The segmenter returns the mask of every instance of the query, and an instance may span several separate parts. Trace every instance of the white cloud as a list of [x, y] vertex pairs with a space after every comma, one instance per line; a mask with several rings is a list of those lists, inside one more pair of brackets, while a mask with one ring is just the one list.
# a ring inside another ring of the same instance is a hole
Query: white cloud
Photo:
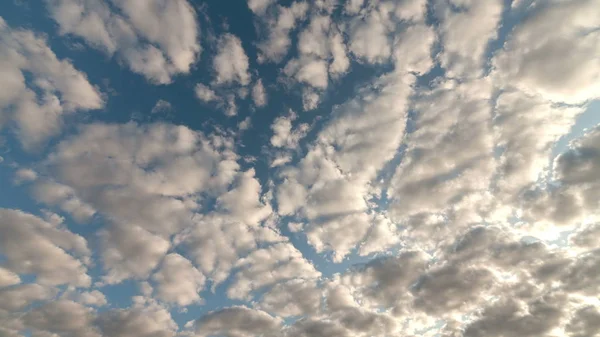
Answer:
[[314, 89], [308, 88], [303, 88], [302, 95], [302, 99], [303, 109], [304, 111], [308, 111], [313, 110], [317, 108], [321, 100], [319, 93], [317, 93]]
[[161, 99], [159, 99], [154, 106], [151, 111], [151, 113], [155, 114], [156, 113], [166, 113], [170, 112], [174, 109], [173, 108], [171, 103], [165, 100]]
[[248, 298], [251, 293], [268, 286], [274, 285], [283, 281], [297, 278], [312, 279], [320, 277], [320, 272], [316, 271], [312, 264], [302, 257], [302, 253], [295, 248], [292, 244], [285, 242], [276, 244], [267, 248], [257, 250], [238, 261], [235, 266], [239, 270], [235, 275], [234, 280], [227, 293], [230, 298], [237, 299], [241, 299]]
[[[13, 30], [0, 17], [0, 43], [4, 46], [0, 51], [0, 68], [3, 74], [2, 81], [3, 92], [0, 96], [0, 128], [9, 121], [14, 122], [17, 126], [16, 130], [18, 138], [26, 149], [33, 149], [45, 143], [49, 137], [57, 135], [61, 131], [64, 116], [79, 111], [99, 109], [103, 107], [104, 103], [98, 90], [89, 83], [84, 73], [76, 70], [68, 60], [59, 60], [52, 50], [48, 47], [45, 40], [28, 30]], [[31, 81], [25, 81], [26, 74], [31, 77]]]
[[240, 39], [232, 34], [225, 34], [219, 38], [217, 49], [218, 47], [217, 53], [213, 60], [213, 68], [216, 74], [216, 84], [231, 84], [236, 82], [244, 86], [250, 83], [250, 75], [248, 71], [249, 65], [248, 58], [244, 50]]
[[86, 240], [82, 237], [71, 232], [59, 223], [48, 222], [33, 215], [16, 210], [8, 209], [0, 209], [0, 249], [5, 258], [8, 269], [19, 274], [34, 274], [38, 283], [52, 285], [68, 284], [80, 287], [88, 287], [91, 283], [91, 278], [87, 274], [85, 263], [90, 254]]
[[310, 85], [318, 89], [326, 89], [328, 85], [328, 67], [327, 62], [321, 59], [309, 57], [303, 57], [299, 59], [293, 59], [288, 63], [284, 69], [285, 75], [295, 78], [298, 82], [302, 82]]
[[264, 24], [266, 26], [267, 34], [267, 38], [261, 41], [257, 46], [260, 51], [258, 61], [265, 61], [280, 62], [287, 54], [291, 45], [291, 41], [290, 34], [295, 28], [298, 23], [305, 18], [309, 5], [304, 1], [295, 1], [289, 7], [277, 6], [276, 15], [267, 17]]
[[447, 71], [447, 76], [453, 78], [468, 78], [480, 76], [483, 72], [483, 66], [487, 58], [486, 53], [488, 43], [496, 37], [504, 3], [500, 0], [481, 1], [463, 0], [435, 0], [433, 7], [436, 18], [440, 21], [438, 32], [441, 38], [442, 51], [439, 57], [441, 64]]
[[254, 104], [258, 107], [264, 107], [267, 103], [267, 96], [265, 88], [261, 79], [259, 79], [255, 84], [252, 89], [252, 98], [254, 102]]
[[311, 18], [309, 25], [298, 36], [299, 41], [297, 47], [300, 54], [311, 55], [316, 57], [323, 58], [328, 57], [329, 49], [327, 38], [331, 21], [330, 16], [318, 16], [316, 15]]
[[403, 159], [396, 171], [388, 191], [391, 201], [390, 212], [394, 221], [422, 214], [443, 214], [447, 212], [466, 217], [457, 222], [478, 222], [475, 204], [487, 189], [494, 169], [493, 150], [493, 139], [490, 127], [492, 108], [490, 103], [491, 89], [486, 80], [469, 83], [457, 84], [450, 82], [440, 84], [435, 88], [420, 94], [414, 103], [414, 130], [407, 139], [407, 148]]
[[100, 307], [106, 305], [108, 302], [104, 294], [98, 290], [94, 290], [86, 292], [72, 292], [66, 297], [71, 300], [84, 305], [89, 306], [93, 306]]
[[219, 98], [215, 92], [207, 86], [203, 84], [199, 83], [198, 83], [195, 88], [195, 93], [197, 98], [204, 102], [208, 102], [217, 101], [219, 100]]
[[73, 189], [65, 185], [48, 180], [39, 180], [32, 186], [32, 193], [34, 198], [38, 201], [51, 206], [59, 206], [64, 211], [70, 214], [74, 219], [80, 223], [84, 223], [88, 221], [96, 214], [96, 210], [90, 205], [84, 202], [77, 197]]
[[110, 284], [118, 283], [129, 278], [144, 278], [148, 277], [151, 271], [155, 269], [161, 260], [165, 255], [170, 246], [168, 241], [156, 235], [150, 233], [139, 226], [130, 225], [128, 226], [113, 226], [99, 233], [102, 245], [102, 256], [103, 266], [106, 271], [103, 280]]
[[31, 169], [25, 168], [20, 168], [22, 169], [18, 169], [15, 173], [15, 182], [18, 184], [25, 182], [28, 182], [36, 180], [38, 176], [37, 172]]
[[[519, 92], [504, 92], [496, 99], [494, 130], [496, 134], [495, 146], [503, 148], [499, 161], [497, 186], [499, 190], [497, 196], [506, 199], [516, 197], [543, 175], [550, 164], [550, 154], [553, 144], [562, 136], [568, 133], [581, 109], [565, 107], [557, 107], [536, 97], [531, 97]], [[539, 125], [545, 125], [544, 130], [540, 130]]]
[[215, 197], [226, 191], [238, 170], [237, 157], [232, 150], [232, 143], [220, 136], [207, 137], [186, 127], [163, 124], [140, 126], [131, 123], [121, 125], [91, 124], [81, 128], [80, 132], [61, 142], [47, 160], [48, 169], [55, 177], [72, 195], [95, 209], [101, 216], [112, 224], [102, 232], [102, 257], [107, 274], [105, 280], [112, 283], [131, 277], [145, 277], [160, 261], [169, 247], [168, 237], [194, 224], [193, 217], [200, 203], [199, 194]]
[[56, 293], [54, 289], [42, 286], [38, 284], [33, 283], [31, 284], [23, 284], [12, 287], [0, 288], [0, 309], [10, 311], [19, 311], [23, 309], [36, 301], [47, 300], [52, 298]]
[[329, 43], [331, 47], [331, 52], [333, 59], [329, 66], [329, 73], [335, 76], [346, 72], [350, 66], [350, 61], [346, 54], [346, 48], [344, 44], [342, 35], [338, 33], [335, 33], [330, 36]]
[[196, 302], [200, 301], [199, 292], [204, 288], [205, 277], [193, 266], [191, 262], [181, 255], [174, 253], [166, 255], [163, 260], [160, 269], [151, 278], [158, 284], [155, 288], [157, 298], [167, 302], [173, 302], [180, 306], [186, 306]]
[[[238, 117], [221, 126], [219, 118], [196, 126], [213, 133], [165, 123], [143, 125], [90, 123], [71, 129], [70, 135], [57, 141], [41, 161], [17, 163], [18, 152], [7, 152], [9, 179], [30, 183], [12, 187], [30, 189], [36, 201], [69, 214], [78, 222], [93, 219], [92, 224], [81, 228], [44, 209], [39, 217], [16, 210], [0, 209], [0, 336], [167, 337], [217, 336], [236, 337], [464, 336], [591, 336], [600, 331], [599, 273], [600, 125], [576, 134], [589, 116], [580, 114], [596, 96], [595, 41], [598, 22], [593, 12], [599, 0], [503, 3], [468, 0], [388, 0], [292, 2], [287, 8], [269, 0], [249, 0], [248, 5], [255, 14], [259, 62], [281, 61], [278, 84], [291, 95], [301, 94], [305, 111], [330, 104], [331, 110], [272, 116], [267, 110], [250, 118], [246, 113], [267, 102], [263, 79], [253, 78], [243, 46], [251, 43], [228, 34], [207, 38], [217, 45], [211, 86], [195, 85], [197, 99]], [[200, 51], [173, 61], [168, 54], [197, 34], [197, 29], [182, 39], [160, 40], [187, 24], [178, 22], [161, 31], [168, 17], [152, 26], [157, 4], [182, 8], [181, 20], [186, 21], [187, 1], [141, 3], [139, 13], [132, 13], [134, 0], [94, 2], [87, 0], [48, 0], [49, 8], [66, 8], [75, 2], [72, 14], [62, 13], [59, 29], [71, 21], [88, 43], [113, 55], [130, 68], [125, 49], [156, 55], [155, 82], [171, 81]], [[11, 31], [4, 24], [2, 34], [16, 58], [0, 62], [7, 88], [19, 88], [19, 75], [30, 81], [31, 101], [41, 107], [44, 93], [55, 95], [62, 110], [66, 109], [68, 92], [47, 78], [57, 74], [19, 63], [28, 43], [26, 31]], [[350, 54], [373, 79], [348, 75], [348, 83], [339, 84], [351, 65]], [[507, 41], [493, 56], [488, 55], [498, 27], [512, 32], [495, 42]], [[215, 311], [195, 315], [207, 290], [220, 293], [208, 296]], [[301, 102], [271, 95], [270, 102], [278, 110]], [[573, 139], [563, 153], [551, 158], [563, 136]], [[52, 55], [42, 39], [34, 38], [44, 55]], [[250, 121], [267, 135], [249, 135]], [[0, 100], [13, 101], [13, 91], [0, 92]], [[3, 113], [5, 124], [18, 127], [16, 120]], [[113, 40], [131, 29], [130, 40]], [[168, 108], [167, 102], [155, 100], [157, 109]], [[177, 323], [188, 317], [195, 319], [181, 328]], [[222, 308], [223, 300], [242, 306]], [[294, 40], [296, 54], [286, 57]]]
[[247, 130], [252, 127], [252, 122], [250, 117], [246, 117], [245, 119], [238, 123], [238, 128], [240, 131], [244, 131]]
[[21, 283], [21, 280], [19, 276], [11, 271], [7, 269], [0, 266], [0, 288], [6, 287], [14, 285]]
[[598, 16], [593, 14], [600, 3], [596, 0], [580, 0], [571, 2], [559, 1], [551, 1], [547, 4], [532, 7], [526, 18], [516, 26], [509, 36], [504, 48], [494, 57], [493, 61], [496, 71], [494, 75], [507, 86], [515, 86], [532, 95], [539, 95], [554, 102], [576, 103], [597, 98], [600, 86], [600, 61], [595, 57], [600, 51], [600, 33], [597, 28], [600, 27]]
[[600, 178], [598, 171], [600, 164], [600, 127], [596, 126], [582, 137], [572, 142], [571, 149], [555, 158], [553, 176], [558, 184], [558, 188], [548, 188], [544, 190], [534, 190], [523, 198], [524, 218], [530, 222], [548, 223], [552, 226], [562, 225], [573, 226], [583, 221], [593, 222], [598, 220], [600, 216], [598, 210], [600, 197], [598, 188], [600, 184]]
[[133, 71], [142, 75], [152, 82], [163, 84], [170, 83], [177, 74], [188, 73], [201, 50], [198, 39], [199, 30], [194, 9], [186, 0], [153, 0], [141, 3], [135, 0], [111, 2], [88, 0], [45, 0], [51, 17], [58, 23], [60, 33], [73, 35], [81, 38], [89, 45], [121, 60]]
[[275, 0], [248, 0], [248, 6], [253, 13], [257, 15], [262, 15], [266, 12], [267, 8], [275, 2]]
[[301, 123], [294, 129], [292, 123], [297, 117], [296, 115], [292, 110], [288, 116], [281, 116], [276, 118], [271, 127], [273, 131], [273, 135], [270, 140], [271, 145], [277, 148], [286, 148], [293, 149], [297, 147], [300, 140], [305, 137], [309, 129], [309, 125], [305, 123]]
[[351, 0], [346, 2], [344, 9], [346, 13], [355, 15], [359, 13], [361, 9], [364, 5], [364, 0]]
[[380, 3], [382, 4], [370, 11], [364, 18], [358, 17], [351, 22], [348, 29], [350, 37], [348, 46], [350, 51], [359, 58], [369, 63], [382, 63], [388, 60], [391, 54], [392, 41], [389, 35], [391, 33], [389, 28], [390, 22], [388, 10], [384, 3]]
[[245, 172], [241, 172], [236, 176], [231, 189], [217, 198], [215, 211], [204, 215], [197, 214], [194, 220], [195, 224], [176, 239], [183, 244], [202, 272], [213, 281], [213, 287], [215, 287], [226, 279], [237, 261], [243, 256], [257, 248], [258, 244], [267, 244], [273, 242], [280, 242], [286, 239], [270, 228], [260, 225], [272, 212], [270, 205], [263, 201], [260, 182], [254, 177], [254, 169]]
[[[413, 79], [400, 75], [392, 74], [383, 77], [362, 89], [356, 97], [335, 109], [331, 121], [327, 123], [308, 152], [300, 162], [292, 167], [286, 167], [281, 173], [282, 182], [277, 188], [276, 197], [279, 213], [283, 215], [298, 213], [309, 220], [304, 230], [309, 242], [318, 252], [333, 251], [335, 261], [340, 261], [365, 237], [370, 226], [371, 219], [367, 212], [369, 208], [367, 201], [370, 197], [370, 183], [386, 162], [392, 159], [403, 138], [403, 131], [406, 124], [406, 109], [411, 91], [410, 83]], [[380, 117], [377, 121], [369, 117], [373, 113], [378, 113]]]

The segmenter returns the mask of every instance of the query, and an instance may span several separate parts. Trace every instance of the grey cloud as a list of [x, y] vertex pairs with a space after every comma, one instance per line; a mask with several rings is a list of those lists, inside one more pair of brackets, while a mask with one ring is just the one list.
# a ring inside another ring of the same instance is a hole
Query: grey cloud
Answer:
[[322, 298], [322, 290], [318, 288], [317, 284], [313, 280], [295, 279], [277, 284], [268, 291], [257, 303], [259, 309], [284, 317], [295, 316], [313, 315], [320, 311]]
[[122, 309], [112, 310], [99, 315], [95, 322], [104, 336], [123, 337], [172, 337], [176, 335], [177, 325], [172, 319], [168, 311], [160, 306], [151, 305], [146, 307], [135, 307], [128, 309]]
[[574, 316], [568, 324], [566, 328], [567, 333], [571, 337], [580, 337], [593, 336], [600, 333], [600, 311], [595, 307], [590, 306], [582, 308], [576, 311]]
[[63, 336], [100, 337], [98, 333], [91, 325], [96, 315], [92, 310], [72, 301], [63, 300], [51, 302], [39, 307], [33, 309], [24, 315], [23, 320], [27, 326], [36, 330], [53, 333]]
[[248, 337], [258, 335], [267, 336], [277, 332], [281, 325], [279, 320], [262, 311], [239, 306], [237, 307], [231, 307], [212, 312], [204, 316], [195, 322], [197, 335], [202, 336]]

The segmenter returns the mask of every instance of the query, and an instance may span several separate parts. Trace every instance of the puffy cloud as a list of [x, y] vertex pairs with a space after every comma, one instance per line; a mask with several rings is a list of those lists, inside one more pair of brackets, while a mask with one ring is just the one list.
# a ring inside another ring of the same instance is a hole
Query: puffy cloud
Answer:
[[57, 300], [35, 308], [27, 312], [23, 318], [24, 323], [35, 331], [47, 332], [63, 336], [79, 336], [100, 337], [98, 333], [91, 325], [95, 317], [95, 313], [90, 309], [78, 303], [67, 300]]
[[[0, 96], [0, 128], [10, 120], [16, 124], [18, 138], [26, 149], [32, 149], [41, 145], [50, 137], [58, 134], [61, 130], [64, 116], [79, 111], [99, 109], [104, 105], [103, 99], [97, 89], [88, 82], [86, 75], [73, 67], [72, 63], [67, 60], [60, 60], [47, 45], [45, 40], [28, 30], [13, 30], [0, 17], [0, 44], [4, 47], [0, 48], [0, 68], [4, 75], [1, 83], [5, 90]], [[31, 79], [26, 81], [26, 76], [31, 76]]]
[[74, 190], [68, 186], [49, 180], [39, 180], [32, 186], [32, 192], [35, 199], [48, 205], [54, 206], [58, 205], [62, 210], [71, 214], [75, 220], [81, 223], [86, 222], [93, 217], [96, 211], [92, 206], [84, 202], [77, 197]]
[[11, 311], [19, 311], [37, 301], [41, 301], [51, 299], [55, 294], [55, 290], [38, 284], [23, 284], [12, 287], [2, 288], [0, 290], [0, 309]]
[[146, 229], [161, 235], [172, 234], [186, 224], [191, 224], [191, 213], [198, 205], [193, 197], [197, 192], [218, 193], [230, 183], [237, 168], [236, 156], [230, 149], [230, 145], [220, 138], [211, 139], [186, 127], [163, 124], [141, 126], [131, 123], [122, 125], [92, 124], [81, 128], [79, 133], [61, 142], [54, 153], [49, 156], [47, 165], [61, 183], [73, 189], [78, 197], [117, 223], [142, 226]]
[[72, 300], [78, 303], [88, 306], [95, 306], [100, 307], [105, 305], [108, 303], [106, 298], [104, 294], [98, 290], [94, 290], [87, 292], [74, 292], [70, 293], [67, 297]]
[[538, 189], [529, 192], [524, 198], [524, 219], [533, 222], [549, 222], [556, 225], [574, 225], [583, 220], [591, 221], [598, 218], [598, 202], [599, 198], [598, 189], [600, 178], [598, 171], [600, 164], [600, 127], [595, 127], [579, 139], [573, 142], [570, 149], [556, 158], [554, 164], [554, 177], [559, 185], [557, 188], [550, 187], [544, 190]]
[[304, 19], [309, 7], [305, 1], [295, 1], [288, 7], [278, 6], [273, 16], [266, 17], [264, 25], [267, 32], [267, 38], [259, 42], [257, 46], [260, 52], [258, 61], [265, 61], [280, 62], [287, 54], [291, 45], [290, 33], [300, 21]]
[[232, 298], [241, 299], [247, 298], [252, 292], [277, 283], [286, 280], [297, 278], [312, 279], [320, 276], [320, 272], [316, 271], [312, 264], [303, 258], [302, 253], [289, 243], [279, 243], [267, 248], [256, 250], [238, 261], [235, 266], [238, 271], [234, 279], [233, 283], [228, 290], [228, 296]]
[[15, 183], [20, 184], [20, 183], [33, 181], [37, 179], [38, 175], [34, 170], [25, 168], [20, 168], [22, 169], [18, 169], [15, 173]]
[[567, 326], [567, 331], [569, 334], [569, 336], [576, 337], [592, 336], [596, 334], [600, 333], [600, 324], [597, 322], [600, 322], [600, 312], [597, 307], [588, 306], [578, 310], [577, 311], [574, 316]]
[[[336, 261], [341, 261], [366, 235], [371, 223], [371, 217], [366, 213], [369, 208], [366, 201], [371, 194], [370, 184], [387, 161], [393, 158], [402, 140], [406, 121], [406, 109], [411, 91], [410, 84], [413, 78], [395, 74], [391, 74], [381, 77], [361, 90], [357, 97], [336, 108], [332, 119], [319, 134], [316, 141], [298, 165], [284, 169], [281, 173], [283, 181], [279, 186], [276, 194], [279, 214], [299, 214], [309, 219], [305, 232], [310, 243], [320, 252], [331, 250]], [[378, 113], [380, 117], [377, 121], [369, 117], [373, 113]]]
[[[298, 49], [299, 57], [293, 59], [288, 62], [284, 69], [284, 73], [288, 76], [299, 82], [304, 83], [319, 90], [323, 90], [327, 88], [330, 76], [337, 77], [346, 72], [350, 66], [350, 62], [346, 54], [346, 48], [343, 37], [340, 32], [333, 23], [329, 15], [319, 15], [315, 14], [306, 28], [298, 35]], [[318, 102], [316, 101], [312, 104], [305, 104], [305, 110], [310, 110], [315, 108]], [[313, 95], [318, 95], [317, 91], [312, 91]]]
[[275, 0], [248, 0], [248, 6], [253, 13], [257, 15], [262, 15], [266, 12], [267, 8], [275, 2]]
[[[473, 337], [486, 336], [500, 336], [513, 335], [533, 337], [547, 334], [560, 325], [562, 315], [564, 315], [562, 305], [565, 305], [560, 299], [550, 298], [545, 298], [527, 303], [523, 303], [513, 300], [500, 301], [487, 308], [481, 313], [480, 318], [467, 326], [463, 336]], [[509, 320], [512, 324], [506, 324]]]
[[156, 103], [153, 108], [152, 107], [151, 113], [155, 114], [156, 113], [167, 113], [172, 111], [173, 109], [172, 104], [165, 100], [161, 99], [156, 102]]
[[129, 225], [130, 226], [112, 226], [107, 229], [99, 233], [103, 249], [101, 254], [104, 268], [107, 272], [103, 278], [108, 284], [118, 283], [128, 278], [145, 278], [155, 268], [166, 253], [170, 246], [169, 241], [150, 233], [141, 227]]
[[[87, 274], [86, 262], [90, 254], [86, 240], [82, 237], [71, 232], [59, 223], [53, 223], [22, 211], [9, 209], [0, 209], [0, 240], [1, 246], [0, 250], [6, 259], [6, 265], [10, 271], [22, 274], [34, 274], [38, 283], [52, 285], [68, 284], [81, 287], [86, 287], [90, 285], [91, 279]], [[68, 253], [72, 252], [75, 256]]]
[[7, 287], [13, 285], [15, 285], [21, 283], [21, 280], [19, 276], [6, 268], [0, 267], [0, 288]]
[[153, 303], [146, 305], [142, 303], [134, 303], [134, 307], [127, 309], [119, 309], [113, 310], [103, 313], [95, 320], [103, 336], [126, 337], [174, 337], [178, 326], [173, 320], [169, 312], [165, 308]]
[[225, 34], [219, 38], [217, 49], [217, 53], [213, 60], [213, 68], [216, 74], [216, 84], [230, 84], [236, 82], [242, 85], [247, 85], [250, 81], [250, 75], [248, 71], [249, 63], [240, 39], [232, 34]]
[[294, 316], [308, 316], [317, 314], [320, 310], [322, 298], [322, 290], [318, 288], [317, 284], [313, 280], [297, 279], [293, 279], [282, 283], [278, 283], [265, 294], [261, 298], [257, 305], [261, 309], [279, 316], [287, 317]]
[[326, 61], [316, 58], [308, 57], [304, 57], [299, 59], [294, 59], [289, 62], [284, 69], [284, 71], [288, 76], [293, 77], [299, 82], [305, 83], [319, 89], [326, 89], [328, 85], [328, 67]]
[[[393, 51], [394, 37], [398, 35], [400, 31], [416, 23], [424, 21], [427, 2], [422, 0], [384, 1], [371, 1], [365, 6], [363, 1], [349, 1], [344, 10], [353, 16], [346, 22], [342, 23], [342, 28], [349, 35], [348, 48], [361, 61], [372, 64], [384, 63], [388, 61]], [[399, 25], [399, 21], [403, 21], [409, 25]]]
[[258, 107], [262, 107], [266, 105], [267, 103], [267, 96], [265, 88], [261, 79], [259, 79], [255, 84], [252, 89], [252, 98], [254, 102], [254, 104]]
[[51, 17], [58, 23], [60, 33], [64, 35], [69, 34], [82, 38], [86, 44], [111, 56], [114, 55], [121, 60], [133, 71], [142, 75], [152, 82], [163, 84], [170, 83], [175, 75], [189, 72], [201, 49], [198, 40], [199, 29], [194, 8], [185, 0], [168, 1], [164, 0], [156, 0], [141, 2], [134, 0], [118, 1], [65, 0], [45, 0]]
[[347, 55], [342, 35], [339, 33], [335, 33], [330, 36], [329, 41], [332, 57], [332, 61], [329, 65], [329, 72], [332, 76], [336, 76], [344, 73], [349, 69], [350, 65], [350, 61]]
[[271, 127], [273, 131], [273, 135], [270, 140], [271, 145], [277, 148], [286, 148], [293, 149], [297, 147], [300, 140], [305, 137], [310, 125], [302, 123], [295, 128], [293, 128], [292, 122], [297, 119], [297, 115], [292, 110], [288, 116], [281, 116], [276, 118]]
[[[556, 107], [535, 97], [531, 97], [516, 91], [502, 93], [497, 99], [495, 107], [494, 130], [496, 135], [495, 146], [501, 148], [497, 178], [498, 196], [504, 199], [516, 197], [526, 188], [535, 182], [550, 164], [550, 152], [554, 143], [562, 136], [568, 133], [575, 120], [576, 115], [582, 111], [578, 108]], [[539, 125], [545, 125], [543, 132], [539, 129]]]
[[436, 18], [441, 22], [438, 29], [441, 39], [442, 51], [439, 57], [441, 64], [447, 71], [448, 76], [454, 78], [467, 78], [480, 76], [483, 72], [483, 67], [487, 57], [486, 53], [489, 42], [496, 38], [504, 3], [500, 0], [487, 1], [457, 0], [446, 1], [442, 0], [435, 0], [433, 7]]
[[163, 260], [160, 268], [151, 278], [157, 283], [156, 290], [156, 296], [161, 300], [175, 303], [180, 306], [186, 306], [194, 302], [200, 301], [199, 292], [204, 288], [205, 277], [193, 266], [191, 262], [181, 255], [174, 253], [166, 255]]
[[213, 288], [225, 280], [237, 261], [243, 256], [256, 249], [259, 243], [264, 244], [283, 241], [285, 239], [270, 228], [261, 224], [272, 212], [271, 207], [261, 199], [261, 187], [252, 170], [247, 172], [242, 172], [236, 178], [232, 189], [221, 195], [216, 201], [216, 211], [205, 215], [196, 214], [195, 225], [189, 228], [176, 239], [185, 245], [187, 250], [202, 272], [213, 280]]
[[140, 126], [133, 124], [114, 125], [100, 124], [90, 124], [80, 129], [80, 132], [61, 142], [46, 162], [47, 168], [59, 183], [68, 187], [68, 191], [95, 210], [112, 224], [103, 230], [100, 237], [103, 249], [101, 254], [106, 270], [105, 281], [112, 283], [131, 277], [146, 277], [160, 261], [170, 246], [169, 236], [193, 225], [193, 218], [203, 198], [215, 198], [227, 190], [238, 170], [237, 157], [232, 150], [232, 144], [226, 138], [215, 135], [208, 137], [182, 126], [159, 124]]
[[207, 86], [203, 84], [199, 83], [198, 83], [195, 88], [195, 93], [197, 98], [204, 102], [218, 101], [220, 99], [219, 98], [215, 92]]
[[281, 324], [280, 320], [262, 311], [245, 307], [237, 306], [223, 309], [209, 313], [196, 321], [196, 334], [200, 336], [216, 336], [239, 337], [247, 337], [259, 335], [268, 335], [277, 331]]
[[372, 220], [372, 226], [363, 241], [360, 245], [359, 252], [360, 255], [365, 256], [370, 254], [388, 250], [401, 242], [400, 232], [397, 224], [395, 224], [388, 218], [380, 214], [376, 214]]
[[422, 75], [428, 72], [433, 67], [433, 61], [431, 57], [431, 50], [436, 39], [434, 31], [432, 28], [423, 24], [415, 24], [398, 33], [395, 38], [392, 54], [396, 72], [402, 73], [407, 72]]
[[390, 57], [392, 44], [388, 27], [390, 23], [386, 9], [382, 5], [365, 15], [364, 19], [360, 18], [352, 22], [349, 28], [350, 31], [349, 50], [359, 58], [369, 63], [383, 63]]
[[[429, 259], [427, 255], [421, 252], [413, 251], [415, 252], [405, 252], [397, 256], [391, 257], [385, 257], [374, 259], [361, 268], [348, 272], [341, 276], [338, 282], [341, 285], [353, 289], [357, 298], [361, 299], [365, 308], [380, 308], [387, 309], [397, 307], [402, 308], [412, 299], [411, 294], [408, 290], [419, 278], [427, 269]], [[335, 291], [328, 298], [329, 306], [333, 308], [342, 307], [347, 307], [346, 300], [341, 301], [339, 295], [335, 296]], [[337, 291], [342, 290], [333, 288]]]
[[496, 77], [508, 86], [515, 86], [528, 93], [541, 96], [554, 102], [578, 103], [598, 97], [600, 82], [600, 62], [594, 55], [599, 54], [600, 24], [598, 16], [593, 14], [600, 3], [596, 0], [579, 0], [577, 1], [550, 1], [546, 4], [528, 7], [527, 15], [512, 31], [504, 47], [493, 59]]
[[364, 0], [349, 0], [351, 1], [347, 1], [344, 7], [345, 12], [349, 14], [358, 14], [363, 6], [364, 6]]
[[[487, 82], [483, 80], [469, 83], [457, 84], [453, 82], [443, 83], [428, 91], [421, 92], [414, 102], [414, 131], [407, 137], [406, 148], [403, 158], [392, 179], [388, 194], [390, 198], [390, 214], [392, 219], [398, 221], [412, 217], [420, 217], [426, 214], [445, 214], [457, 224], [465, 225], [480, 221], [482, 203], [485, 199], [495, 165], [493, 154], [494, 146], [490, 123], [492, 116], [492, 109], [490, 101], [491, 89]], [[421, 220], [413, 225], [423, 229], [431, 227]], [[439, 238], [443, 237], [445, 232], [438, 231]], [[423, 236], [423, 243], [428, 240]]]
[[[257, 115], [254, 129], [271, 131], [260, 148], [267, 163], [241, 143], [240, 133], [250, 126], [250, 117], [242, 115], [230, 129], [217, 125], [211, 134], [169, 124], [86, 124], [55, 144], [44, 161], [20, 166], [9, 160], [9, 173], [26, 166], [37, 171], [17, 171], [37, 201], [70, 214], [76, 221], [95, 220], [81, 229], [96, 250], [91, 254], [83, 237], [70, 233], [58, 215], [44, 211], [44, 219], [14, 210], [0, 210], [0, 335], [113, 337], [258, 336], [318, 337], [323, 336], [590, 336], [597, 333], [600, 256], [597, 243], [598, 225], [600, 128], [590, 128], [551, 162], [557, 141], [567, 133], [594, 94], [593, 62], [578, 52], [595, 50], [589, 40], [596, 35], [597, 20], [588, 15], [597, 0], [552, 1], [541, 3], [526, 1], [480, 3], [468, 0], [337, 1], [292, 2], [285, 7], [272, 1], [247, 1], [257, 20], [259, 62], [286, 60], [278, 81], [302, 96], [304, 110], [315, 109], [321, 102], [334, 105], [326, 116], [282, 114], [266, 125]], [[231, 114], [244, 113], [246, 102], [257, 107], [267, 103], [263, 80], [252, 77], [241, 40], [227, 33], [216, 39], [214, 82], [195, 86], [197, 98]], [[77, 13], [105, 8], [111, 21], [100, 15], [97, 27], [108, 27], [105, 43], [129, 24], [136, 48], [154, 48], [168, 59], [166, 46], [144, 36], [150, 28], [127, 9], [134, 0], [106, 3], [80, 0], [72, 15], [75, 25], [93, 25], [92, 15], [83, 22]], [[566, 66], [559, 74], [581, 81], [569, 88], [539, 78], [551, 76], [532, 69], [544, 63], [555, 65], [554, 56], [563, 57], [561, 39], [591, 71], [589, 79]], [[347, 98], [344, 89], [355, 85], [353, 76], [338, 92], [330, 89], [351, 67], [350, 54], [376, 75]], [[200, 304], [207, 284], [218, 294], [210, 298], [245, 305], [208, 312], [180, 328], [177, 324]], [[112, 290], [80, 289], [92, 283], [86, 268], [101, 287], [131, 279], [142, 294], [120, 308]], [[544, 21], [555, 17], [560, 24], [559, 8], [570, 21], [552, 33]], [[121, 39], [112, 52], [124, 62]], [[491, 57], [491, 48], [506, 39], [506, 44]], [[285, 58], [293, 42], [297, 42], [297, 54]], [[47, 2], [59, 8], [76, 0]], [[511, 72], [522, 65], [534, 65], [527, 71]], [[181, 71], [169, 67], [168, 80]], [[139, 6], [143, 12], [159, 0]], [[548, 233], [561, 234], [550, 243]], [[333, 95], [323, 100], [327, 88]], [[87, 35], [101, 36], [99, 29]], [[289, 101], [271, 98], [277, 104]], [[298, 27], [298, 38], [290, 35]]]
[[583, 248], [592, 249], [599, 248], [598, 242], [595, 238], [600, 234], [600, 224], [596, 223], [597, 224], [592, 224], [581, 228], [570, 236], [570, 242], [575, 246]]
[[303, 109], [304, 111], [308, 111], [313, 110], [317, 108], [321, 100], [319, 93], [317, 93], [314, 89], [308, 88], [304, 88], [302, 92], [302, 99]]

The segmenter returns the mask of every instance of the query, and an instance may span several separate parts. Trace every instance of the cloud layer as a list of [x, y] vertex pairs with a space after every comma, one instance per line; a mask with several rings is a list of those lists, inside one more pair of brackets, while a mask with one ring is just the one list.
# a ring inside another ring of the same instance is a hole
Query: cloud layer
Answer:
[[[600, 243], [600, 126], [594, 124], [600, 83], [600, 1], [350, 0], [287, 1], [250, 0], [229, 19], [215, 17], [210, 4], [197, 5], [185, 0], [46, 0], [44, 13], [55, 26], [22, 26], [13, 18], [0, 19], [0, 151], [0, 178], [6, 190], [0, 197], [0, 247], [0, 336], [231, 337], [461, 336], [588, 337], [600, 335]], [[88, 58], [77, 58], [76, 48], [96, 50], [119, 65], [120, 75], [104, 74], [106, 81], [86, 75]], [[110, 79], [140, 77], [146, 80], [141, 87], [111, 93]], [[130, 109], [142, 109], [144, 118], [129, 121]], [[86, 119], [74, 116], [91, 110]]]

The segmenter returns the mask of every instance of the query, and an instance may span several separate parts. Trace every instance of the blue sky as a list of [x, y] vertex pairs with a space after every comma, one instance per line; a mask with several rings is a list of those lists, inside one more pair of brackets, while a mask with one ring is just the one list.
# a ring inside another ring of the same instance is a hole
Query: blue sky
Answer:
[[600, 2], [596, 0], [295, 0], [242, 0], [220, 1], [172, 0], [9, 0], [0, 4], [0, 200], [0, 336], [225, 336], [229, 337], [272, 336], [593, 336], [600, 333], [598, 291], [600, 186]]

